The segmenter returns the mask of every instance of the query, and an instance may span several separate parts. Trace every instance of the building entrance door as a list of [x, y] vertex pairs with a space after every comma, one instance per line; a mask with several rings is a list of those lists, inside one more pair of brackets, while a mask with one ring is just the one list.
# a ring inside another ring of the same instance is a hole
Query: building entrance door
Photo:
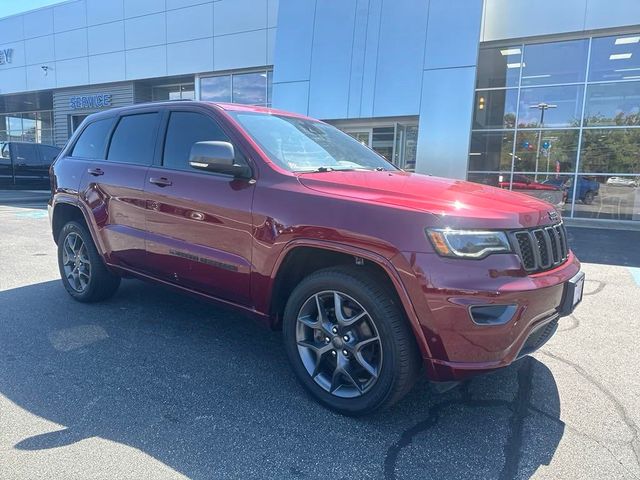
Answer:
[[401, 168], [408, 171], [415, 171], [417, 143], [418, 127], [417, 121], [410, 120], [399, 122], [387, 122], [372, 126], [354, 126], [339, 124], [335, 125], [364, 145], [372, 149], [389, 161]]

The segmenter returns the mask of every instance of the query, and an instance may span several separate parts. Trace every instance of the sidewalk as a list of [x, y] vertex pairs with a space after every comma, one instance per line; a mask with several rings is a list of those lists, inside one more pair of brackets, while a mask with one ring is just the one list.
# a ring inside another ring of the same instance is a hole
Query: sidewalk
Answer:
[[0, 190], [0, 205], [19, 204], [39, 204], [46, 205], [47, 202], [50, 196], [50, 191], [46, 190]]

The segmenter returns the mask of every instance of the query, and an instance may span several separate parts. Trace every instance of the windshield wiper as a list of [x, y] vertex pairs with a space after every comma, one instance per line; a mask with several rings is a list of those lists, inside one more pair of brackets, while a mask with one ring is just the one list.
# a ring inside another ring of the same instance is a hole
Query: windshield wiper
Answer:
[[303, 170], [298, 171], [297, 173], [320, 173], [338, 171], [385, 171], [384, 167], [364, 168], [366, 167], [358, 168], [349, 167], [345, 168], [338, 168], [330, 166], [320, 166], [315, 169]]
[[356, 169], [352, 168], [336, 168], [329, 166], [320, 166], [315, 169], [303, 170], [298, 171], [298, 173], [320, 173], [336, 171], [353, 171]]

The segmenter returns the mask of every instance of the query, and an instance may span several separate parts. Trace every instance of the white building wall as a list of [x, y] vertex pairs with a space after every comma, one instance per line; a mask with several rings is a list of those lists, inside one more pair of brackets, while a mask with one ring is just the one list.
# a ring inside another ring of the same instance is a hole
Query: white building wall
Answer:
[[482, 41], [488, 41], [586, 31], [629, 26], [636, 26], [640, 24], [640, 0], [485, 0], [483, 28], [481, 37]]
[[174, 75], [198, 73], [217, 70], [264, 66], [272, 63], [279, 0], [74, 0], [68, 2], [0, 19], [0, 49], [13, 48], [12, 62], [0, 66], [0, 94]]

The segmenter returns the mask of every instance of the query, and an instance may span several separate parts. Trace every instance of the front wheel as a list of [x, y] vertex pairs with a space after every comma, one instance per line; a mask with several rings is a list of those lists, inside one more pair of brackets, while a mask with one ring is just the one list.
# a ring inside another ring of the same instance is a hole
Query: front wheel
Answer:
[[78, 222], [71, 221], [62, 228], [58, 238], [58, 261], [60, 274], [64, 287], [73, 298], [81, 302], [94, 302], [107, 299], [114, 294], [120, 283], [120, 278], [109, 271], [100, 256], [86, 227]]
[[420, 358], [414, 336], [400, 308], [382, 283], [374, 279], [360, 268], [341, 267], [321, 270], [305, 278], [292, 293], [285, 309], [283, 329], [286, 350], [295, 373], [305, 388], [325, 406], [348, 415], [362, 415], [391, 405], [404, 396], [412, 387], [420, 367]]

